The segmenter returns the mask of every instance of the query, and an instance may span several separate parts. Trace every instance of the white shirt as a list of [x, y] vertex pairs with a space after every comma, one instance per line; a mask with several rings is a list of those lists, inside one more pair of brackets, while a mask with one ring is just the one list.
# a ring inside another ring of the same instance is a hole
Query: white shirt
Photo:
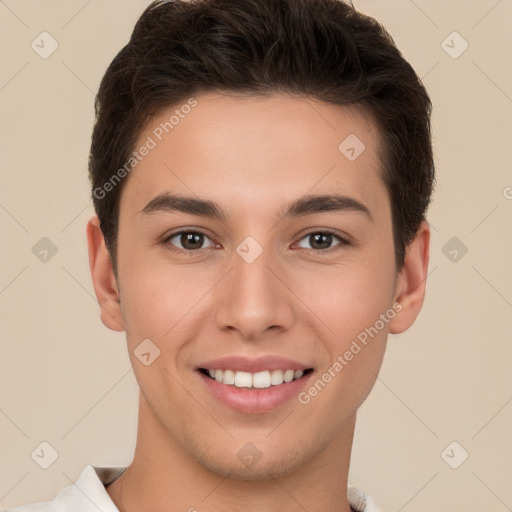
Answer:
[[[75, 484], [62, 488], [53, 501], [49, 501], [20, 506], [6, 510], [6, 512], [120, 512], [109, 496], [105, 487], [119, 477], [126, 468], [122, 467], [96, 467], [89, 464], [83, 471]], [[373, 499], [366, 493], [348, 484], [348, 500], [351, 507], [358, 512], [380, 512]]]

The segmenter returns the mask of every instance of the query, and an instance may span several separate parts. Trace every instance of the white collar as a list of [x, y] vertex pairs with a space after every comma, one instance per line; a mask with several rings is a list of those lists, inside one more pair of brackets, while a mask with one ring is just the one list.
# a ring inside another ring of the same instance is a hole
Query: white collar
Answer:
[[[105, 487], [119, 477], [126, 469], [126, 467], [103, 467], [88, 465], [83, 471], [75, 484], [67, 486], [60, 490], [54, 501], [50, 503], [55, 506], [55, 510], [85, 512], [120, 512], [108, 494]], [[358, 512], [381, 512], [370, 495], [359, 489], [349, 484], [347, 490], [349, 505]]]

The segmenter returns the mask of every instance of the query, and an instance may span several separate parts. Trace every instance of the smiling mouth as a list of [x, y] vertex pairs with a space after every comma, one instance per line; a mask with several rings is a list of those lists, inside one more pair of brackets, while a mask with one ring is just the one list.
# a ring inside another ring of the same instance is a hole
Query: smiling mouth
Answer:
[[278, 386], [297, 380], [312, 372], [312, 367], [305, 370], [295, 370], [291, 369], [281, 370], [269, 370], [253, 373], [241, 371], [199, 368], [199, 371], [208, 377], [220, 383], [239, 388], [248, 388], [263, 389], [271, 387]]

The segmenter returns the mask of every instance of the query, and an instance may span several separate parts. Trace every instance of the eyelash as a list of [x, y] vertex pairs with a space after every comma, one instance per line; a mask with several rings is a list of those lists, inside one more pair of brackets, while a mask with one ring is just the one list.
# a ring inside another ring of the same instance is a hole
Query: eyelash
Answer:
[[[168, 235], [163, 241], [164, 246], [170, 251], [191, 256], [202, 254], [206, 249], [191, 250], [175, 248], [170, 244], [170, 240], [181, 234], [190, 234], [190, 233], [202, 235], [207, 238], [211, 238], [203, 232], [198, 230], [181, 230]], [[312, 230], [304, 235], [299, 241], [313, 234], [331, 235], [338, 239], [341, 243], [329, 249], [316, 250], [314, 249], [308, 249], [308, 250], [320, 255], [329, 254], [346, 245], [350, 245], [347, 239], [332, 231], [328, 230]]]

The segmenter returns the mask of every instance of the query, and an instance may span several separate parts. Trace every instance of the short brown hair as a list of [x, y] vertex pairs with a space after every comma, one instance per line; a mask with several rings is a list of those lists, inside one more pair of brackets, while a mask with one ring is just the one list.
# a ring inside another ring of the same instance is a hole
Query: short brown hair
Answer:
[[402, 269], [407, 248], [425, 217], [435, 181], [430, 122], [431, 101], [418, 76], [397, 48], [388, 32], [377, 21], [340, 0], [159, 0], [151, 3], [138, 20], [128, 43], [111, 62], [101, 82], [95, 103], [96, 117], [89, 160], [89, 174], [94, 205], [117, 277], [117, 239], [120, 197], [125, 179], [116, 186], [106, 186], [118, 170], [125, 166], [138, 138], [150, 119], [161, 111], [202, 92], [216, 91], [257, 94], [292, 93], [341, 105], [359, 105], [367, 109], [376, 121], [382, 141], [383, 176], [391, 201], [396, 269]]

